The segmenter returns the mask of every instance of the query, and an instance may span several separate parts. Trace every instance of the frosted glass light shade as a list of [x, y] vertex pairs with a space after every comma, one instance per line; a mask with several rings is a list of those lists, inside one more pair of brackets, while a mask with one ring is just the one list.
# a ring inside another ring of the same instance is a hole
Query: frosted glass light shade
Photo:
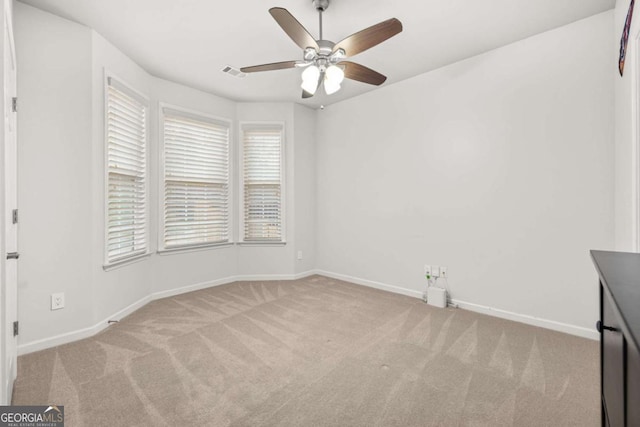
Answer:
[[340, 85], [344, 79], [345, 75], [344, 76], [344, 72], [340, 67], [333, 65], [332, 65], [327, 68], [326, 73], [326, 80], [328, 80], [335, 84]]
[[341, 83], [344, 79], [344, 72], [339, 66], [331, 65], [326, 69], [325, 73], [324, 84], [325, 92], [330, 95], [338, 91], [341, 87]]
[[335, 81], [325, 78], [324, 83], [325, 93], [326, 91], [327, 95], [331, 95], [336, 92], [340, 90], [341, 86], [340, 84], [335, 82]]
[[318, 82], [320, 75], [320, 70], [316, 65], [311, 65], [304, 70], [302, 74], [302, 81], [301, 88], [308, 93], [313, 94], [316, 92], [318, 86]]

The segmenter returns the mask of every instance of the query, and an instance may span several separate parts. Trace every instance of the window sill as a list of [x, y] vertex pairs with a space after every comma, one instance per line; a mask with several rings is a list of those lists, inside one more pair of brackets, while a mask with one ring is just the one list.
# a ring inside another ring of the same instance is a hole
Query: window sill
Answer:
[[259, 247], [280, 246], [285, 246], [287, 243], [284, 241], [280, 242], [270, 241], [266, 241], [262, 242], [256, 241], [255, 242], [251, 241], [247, 241], [245, 242], [238, 242], [237, 245], [242, 246], [254, 246]]
[[117, 261], [103, 265], [103, 271], [109, 271], [114, 270], [125, 266], [139, 262], [146, 258], [150, 257], [151, 253], [147, 252], [135, 256]]
[[225, 243], [206, 244], [208, 245], [190, 246], [178, 247], [166, 249], [166, 248], [157, 250], [158, 255], [164, 256], [168, 255], [179, 254], [194, 252], [198, 252], [208, 250], [225, 248], [233, 246], [235, 244], [232, 242], [223, 242]]

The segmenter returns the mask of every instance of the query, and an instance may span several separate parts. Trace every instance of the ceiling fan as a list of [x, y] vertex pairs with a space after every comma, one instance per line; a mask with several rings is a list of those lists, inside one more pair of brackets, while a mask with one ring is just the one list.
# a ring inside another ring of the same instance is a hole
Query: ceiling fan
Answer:
[[319, 40], [314, 39], [308, 31], [286, 9], [278, 7], [271, 8], [269, 12], [280, 26], [295, 43], [303, 49], [303, 59], [296, 61], [286, 61], [240, 68], [242, 72], [249, 73], [294, 68], [305, 68], [302, 74], [302, 98], [309, 98], [313, 96], [324, 81], [324, 89], [328, 96], [338, 91], [345, 77], [354, 80], [375, 85], [380, 85], [386, 80], [386, 76], [357, 63], [345, 60], [366, 50], [394, 36], [402, 31], [402, 24], [398, 19], [394, 18], [384, 21], [351, 35], [336, 43], [323, 39], [322, 24], [322, 14], [329, 6], [329, 0], [312, 0], [313, 4], [319, 15]]

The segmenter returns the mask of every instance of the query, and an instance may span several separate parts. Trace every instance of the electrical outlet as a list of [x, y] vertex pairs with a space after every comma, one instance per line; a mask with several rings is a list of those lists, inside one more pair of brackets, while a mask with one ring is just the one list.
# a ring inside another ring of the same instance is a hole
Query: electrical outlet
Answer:
[[432, 269], [430, 265], [424, 265], [424, 275], [427, 276], [431, 277], [432, 275]]
[[440, 269], [440, 277], [445, 278], [447, 278], [448, 277], [448, 273], [447, 268], [446, 266], [441, 266]]
[[51, 294], [51, 311], [56, 310], [64, 308], [65, 302], [65, 300], [64, 293], [53, 293], [55, 294]]
[[297, 254], [297, 260], [302, 260], [303, 258], [303, 253], [302, 251], [298, 251]]
[[433, 277], [440, 277], [440, 267], [438, 266], [432, 266], [432, 273]]

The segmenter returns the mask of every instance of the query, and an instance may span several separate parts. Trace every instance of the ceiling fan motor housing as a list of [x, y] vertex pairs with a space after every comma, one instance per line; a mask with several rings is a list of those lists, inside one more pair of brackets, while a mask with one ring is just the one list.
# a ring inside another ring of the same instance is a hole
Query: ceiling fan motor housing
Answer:
[[332, 52], [333, 48], [336, 44], [332, 42], [327, 40], [317, 40], [318, 45], [320, 49], [318, 53], [323, 56], [329, 56]]
[[329, 5], [329, 0], [312, 0], [313, 5], [317, 11], [322, 12], [326, 11], [328, 9]]

